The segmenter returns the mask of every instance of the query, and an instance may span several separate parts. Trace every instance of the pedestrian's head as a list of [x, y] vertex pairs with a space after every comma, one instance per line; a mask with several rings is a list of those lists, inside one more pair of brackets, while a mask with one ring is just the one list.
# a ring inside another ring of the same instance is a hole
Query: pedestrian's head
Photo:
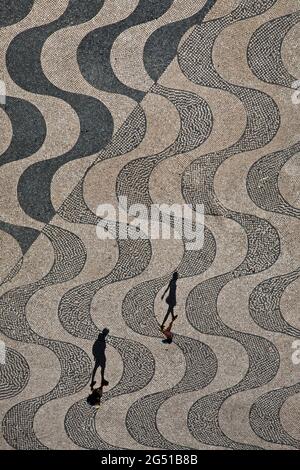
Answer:
[[105, 337], [109, 334], [109, 329], [108, 328], [104, 328], [102, 331], [101, 335]]
[[173, 274], [173, 279], [176, 280], [178, 279], [178, 272], [175, 271]]

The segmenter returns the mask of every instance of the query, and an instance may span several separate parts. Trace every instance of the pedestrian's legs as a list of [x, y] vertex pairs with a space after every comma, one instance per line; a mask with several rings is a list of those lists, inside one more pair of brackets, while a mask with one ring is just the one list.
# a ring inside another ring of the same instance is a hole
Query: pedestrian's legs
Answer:
[[105, 365], [107, 364], [103, 363], [101, 367], [101, 384], [102, 386], [105, 379], [104, 380], [105, 369]]
[[173, 308], [170, 306], [169, 306], [166, 314], [163, 321], [162, 326], [163, 327], [166, 322], [168, 317], [169, 317], [170, 313], [172, 313]]
[[104, 361], [101, 365], [101, 387], [105, 385], [107, 385], [110, 383], [106, 380], [105, 379], [105, 373], [106, 365], [106, 361]]
[[176, 321], [176, 319], [178, 315], [174, 315], [174, 308], [173, 306], [171, 310], [172, 318], [172, 323], [175, 319]]
[[99, 366], [99, 364], [96, 360], [95, 363], [95, 365], [92, 373], [91, 384], [91, 389], [95, 384], [96, 383], [94, 379], [95, 379], [95, 375], [97, 370]]

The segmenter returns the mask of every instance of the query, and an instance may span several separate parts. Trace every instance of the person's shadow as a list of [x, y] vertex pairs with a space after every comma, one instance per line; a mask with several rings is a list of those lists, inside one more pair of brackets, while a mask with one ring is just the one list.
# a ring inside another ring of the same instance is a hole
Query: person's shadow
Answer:
[[106, 338], [109, 332], [108, 328], [104, 328], [102, 332], [99, 334], [97, 339], [93, 345], [92, 351], [94, 356], [95, 364], [92, 374], [91, 381], [91, 385], [90, 385], [92, 392], [96, 383], [95, 378], [96, 371], [100, 367], [101, 369], [101, 387], [109, 384], [109, 382], [105, 379], [106, 359], [105, 351], [106, 347]]

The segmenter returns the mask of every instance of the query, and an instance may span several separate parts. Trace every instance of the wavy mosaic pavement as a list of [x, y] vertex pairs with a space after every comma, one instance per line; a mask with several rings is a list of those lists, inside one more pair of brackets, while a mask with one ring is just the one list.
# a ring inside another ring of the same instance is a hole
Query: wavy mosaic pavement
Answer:
[[[300, 449], [299, 366], [295, 361], [295, 341], [299, 341], [300, 213], [299, 55], [300, 11], [299, 0], [90, 0], [31, 0], [12, 2], [0, 1], [0, 96], [0, 332], [0, 347], [5, 347], [5, 364], [0, 364], [1, 449]], [[190, 204], [194, 211], [202, 203], [205, 211], [203, 248], [189, 251], [188, 240], [98, 240], [95, 227], [103, 222], [96, 209], [102, 203], [116, 205], [125, 196], [130, 204]], [[106, 376], [109, 380], [98, 411], [86, 403], [93, 364], [92, 346], [102, 328], [108, 327]], [[175, 269], [179, 274], [173, 344], [163, 344], [159, 326], [165, 313], [161, 296]]]

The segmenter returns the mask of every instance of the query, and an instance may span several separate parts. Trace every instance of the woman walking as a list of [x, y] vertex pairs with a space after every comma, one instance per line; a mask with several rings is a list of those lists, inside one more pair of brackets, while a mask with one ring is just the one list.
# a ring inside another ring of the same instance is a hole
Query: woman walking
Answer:
[[168, 291], [169, 289], [169, 293], [166, 299], [166, 303], [168, 304], [168, 309], [161, 326], [161, 330], [165, 329], [164, 328], [165, 323], [170, 314], [172, 315], [172, 321], [174, 321], [177, 317], [177, 315], [174, 315], [174, 308], [176, 305], [176, 282], [178, 278], [178, 273], [174, 272], [171, 280], [167, 288], [161, 297], [162, 301], [165, 295]]

